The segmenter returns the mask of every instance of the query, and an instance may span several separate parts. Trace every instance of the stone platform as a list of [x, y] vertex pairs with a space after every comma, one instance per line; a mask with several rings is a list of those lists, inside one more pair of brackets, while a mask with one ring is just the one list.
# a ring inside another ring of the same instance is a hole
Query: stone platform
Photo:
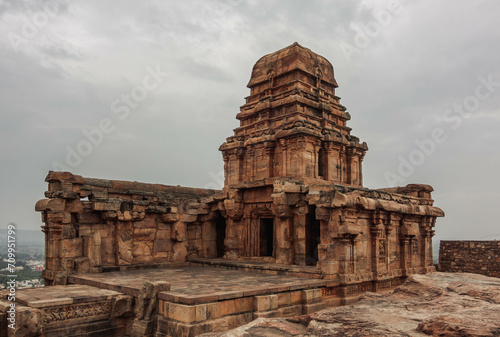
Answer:
[[[66, 277], [69, 285], [19, 290], [16, 300], [18, 333], [9, 336], [48, 336], [55, 337], [71, 335], [76, 336], [146, 336], [150, 337], [179, 336], [194, 336], [207, 332], [225, 331], [245, 324], [257, 318], [286, 317], [312, 313], [330, 306], [337, 306], [355, 302], [363, 291], [383, 291], [400, 284], [403, 279], [397, 278], [379, 283], [375, 281], [363, 281], [355, 285], [339, 285], [337, 281], [322, 279], [315, 267], [303, 266], [283, 266], [264, 261], [209, 259], [195, 259], [185, 264], [154, 268], [122, 270], [90, 274], [77, 274]], [[7, 308], [8, 302], [4, 300], [0, 303]]]
[[180, 266], [168, 268], [133, 270], [93, 274], [82, 274], [68, 277], [68, 283], [87, 285], [122, 292], [137, 297], [140, 289], [145, 281], [167, 281], [170, 285], [170, 291], [164, 291], [159, 294], [159, 298], [187, 304], [201, 303], [264, 294], [323, 287], [326, 285], [326, 281], [307, 278], [293, 277], [284, 277], [280, 275], [267, 275], [239, 270], [232, 270], [212, 268], [206, 268], [195, 266]]
[[222, 331], [239, 326], [259, 317], [283, 317], [313, 312], [325, 308], [327, 304], [322, 298], [321, 289], [326, 286], [326, 281], [307, 278], [263, 274], [246, 271], [194, 266], [180, 266], [168, 268], [118, 271], [105, 273], [70, 276], [67, 282], [119, 292], [139, 298], [144, 282], [168, 282], [170, 290], [157, 292], [159, 315], [157, 326], [157, 336], [191, 336], [210, 331]]

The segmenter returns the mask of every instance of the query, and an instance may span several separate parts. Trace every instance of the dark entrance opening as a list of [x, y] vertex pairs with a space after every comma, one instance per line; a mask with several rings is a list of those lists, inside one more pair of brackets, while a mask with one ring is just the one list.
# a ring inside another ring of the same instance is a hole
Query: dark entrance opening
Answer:
[[326, 160], [323, 149], [319, 149], [318, 156], [318, 176], [324, 179], [325, 179], [326, 173]]
[[223, 257], [225, 252], [225, 247], [224, 242], [226, 234], [226, 219], [219, 213], [217, 216], [215, 223], [216, 227], [216, 239], [217, 257]]
[[273, 256], [274, 240], [274, 222], [272, 218], [261, 218], [260, 227], [260, 256]]
[[306, 265], [316, 265], [318, 261], [318, 245], [320, 242], [320, 221], [316, 219], [315, 212], [317, 207], [313, 206], [310, 208], [306, 223]]

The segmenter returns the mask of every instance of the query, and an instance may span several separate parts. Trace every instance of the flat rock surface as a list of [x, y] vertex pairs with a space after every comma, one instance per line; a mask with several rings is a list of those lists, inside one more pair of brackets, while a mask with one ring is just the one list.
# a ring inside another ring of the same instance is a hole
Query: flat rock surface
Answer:
[[353, 305], [326, 309], [312, 314], [285, 319], [258, 319], [246, 325], [224, 333], [209, 333], [201, 336], [211, 337], [310, 336], [450, 336], [500, 336], [500, 278], [464, 273], [433, 273], [428, 275], [416, 275], [409, 277], [404, 284], [391, 291], [384, 293], [365, 293], [357, 303]]
[[81, 274], [68, 277], [71, 283], [85, 284], [106, 289], [121, 291], [131, 290], [130, 295], [137, 296], [139, 290], [145, 281], [165, 281], [171, 284], [170, 290], [161, 293], [183, 298], [200, 299], [194, 302], [203, 302], [204, 297], [212, 301], [220, 299], [212, 296], [219, 296], [223, 299], [251, 296], [260, 294], [324, 286], [327, 281], [306, 278], [271, 275], [247, 271], [231, 270], [220, 268], [210, 268], [195, 266], [180, 266], [176, 267], [151, 269], [119, 271], [94, 274]]

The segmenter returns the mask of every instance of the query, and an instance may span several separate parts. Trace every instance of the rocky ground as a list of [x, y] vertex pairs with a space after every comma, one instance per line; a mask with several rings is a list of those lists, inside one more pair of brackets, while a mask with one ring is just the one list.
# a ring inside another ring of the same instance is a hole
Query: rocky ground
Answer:
[[331, 308], [316, 313], [285, 319], [258, 319], [246, 325], [224, 333], [212, 333], [202, 335], [206, 337], [237, 337], [334, 336], [500, 336], [500, 278], [464, 273], [437, 273], [426, 275], [416, 275], [409, 278], [404, 284], [392, 291], [385, 293], [366, 293], [355, 305]]

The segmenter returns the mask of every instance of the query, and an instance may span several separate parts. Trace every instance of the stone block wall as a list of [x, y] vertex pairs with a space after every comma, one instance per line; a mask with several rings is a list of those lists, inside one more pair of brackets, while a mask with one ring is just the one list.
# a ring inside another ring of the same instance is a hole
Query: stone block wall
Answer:
[[481, 274], [489, 276], [500, 277], [500, 241], [440, 241], [439, 264], [439, 270], [445, 272], [464, 272]]
[[212, 200], [211, 196], [220, 191], [124, 181], [86, 178], [66, 172], [50, 172], [46, 179], [49, 185], [46, 198], [37, 202], [35, 209], [42, 212], [42, 221], [46, 224], [42, 228], [45, 234], [45, 247], [46, 269], [43, 275], [47, 285], [64, 284], [66, 276], [73, 273], [90, 272], [97, 272], [108, 269], [119, 269], [126, 266], [158, 264], [174, 262], [184, 262], [190, 253], [197, 257], [203, 257], [207, 250], [214, 250], [215, 242], [204, 242], [201, 238], [201, 221], [205, 221], [212, 216], [207, 202]]
[[[255, 257], [267, 259], [280, 265], [316, 266], [322, 277], [343, 284], [348, 284], [395, 279], [416, 273], [427, 273], [435, 270], [432, 260], [432, 240], [436, 218], [445, 215], [439, 208], [432, 206], [431, 187], [426, 185], [409, 185], [394, 192], [354, 188], [338, 185], [310, 185], [301, 180], [282, 178], [244, 184], [229, 188], [224, 204], [227, 217], [227, 228], [225, 241], [226, 257], [231, 259]], [[263, 241], [267, 240], [262, 229], [262, 219], [272, 219], [274, 241], [272, 254], [263, 254], [261, 250]], [[313, 223], [318, 232], [312, 232]]]

